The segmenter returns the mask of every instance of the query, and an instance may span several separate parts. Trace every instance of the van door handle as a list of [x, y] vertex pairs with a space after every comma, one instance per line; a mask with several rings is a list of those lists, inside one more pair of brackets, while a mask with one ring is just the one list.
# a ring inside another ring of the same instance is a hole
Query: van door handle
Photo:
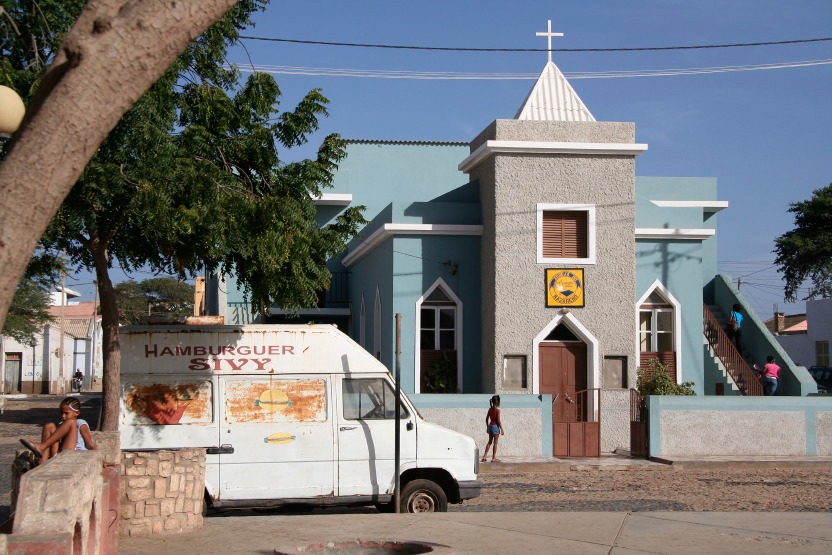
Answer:
[[210, 447], [206, 448], [206, 454], [233, 454], [234, 450], [233, 446], [229, 444], [224, 444], [219, 447]]
[[340, 426], [340, 431], [342, 431], [353, 430], [357, 428], [357, 426], [342, 426], [341, 428]]

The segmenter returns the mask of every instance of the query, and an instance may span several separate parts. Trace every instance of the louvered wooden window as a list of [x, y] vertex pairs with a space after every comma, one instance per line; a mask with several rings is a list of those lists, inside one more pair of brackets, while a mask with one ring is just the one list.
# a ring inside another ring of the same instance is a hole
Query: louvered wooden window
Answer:
[[588, 258], [588, 225], [587, 211], [572, 211], [543, 211], [542, 218], [542, 253], [544, 258]]

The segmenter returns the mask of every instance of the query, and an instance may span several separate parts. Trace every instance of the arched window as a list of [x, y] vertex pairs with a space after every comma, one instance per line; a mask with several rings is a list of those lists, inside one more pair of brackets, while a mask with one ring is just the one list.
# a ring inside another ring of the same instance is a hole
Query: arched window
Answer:
[[379, 360], [381, 359], [382, 331], [382, 307], [378, 288], [376, 291], [374, 315], [374, 330], [373, 353], [375, 357]]
[[366, 315], [365, 302], [362, 294], [360, 307], [359, 328], [359, 344], [366, 349]]
[[461, 392], [462, 358], [462, 304], [460, 300], [440, 277], [417, 302], [416, 310], [417, 318], [417, 336], [416, 361], [417, 375], [416, 392], [428, 393], [449, 392]]
[[662, 285], [660, 281], [656, 280], [638, 302], [638, 342], [640, 355], [639, 360], [639, 368], [646, 369], [650, 368], [653, 360], [657, 360], [666, 365], [670, 371], [671, 378], [678, 383], [681, 379], [680, 364], [680, 352], [681, 348], [680, 327], [681, 317], [679, 304], [670, 292]]

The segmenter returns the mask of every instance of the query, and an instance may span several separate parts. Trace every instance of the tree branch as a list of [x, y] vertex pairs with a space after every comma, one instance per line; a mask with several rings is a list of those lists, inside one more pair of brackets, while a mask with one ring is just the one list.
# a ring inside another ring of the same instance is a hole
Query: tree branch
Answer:
[[0, 208], [0, 266], [5, 270], [0, 276], [0, 328], [4, 321], [18, 281], [32, 252], [50, 220], [100, 144], [122, 116], [195, 38], [220, 17], [234, 4], [234, 0], [143, 0], [90, 0], [58, 51], [52, 64], [36, 94], [0, 168], [0, 198], [5, 199]]

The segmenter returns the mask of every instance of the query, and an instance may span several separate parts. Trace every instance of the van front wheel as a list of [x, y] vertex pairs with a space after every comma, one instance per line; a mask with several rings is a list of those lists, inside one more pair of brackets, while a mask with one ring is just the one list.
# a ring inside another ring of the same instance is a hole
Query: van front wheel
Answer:
[[401, 513], [436, 512], [447, 512], [448, 508], [448, 503], [446, 494], [440, 486], [430, 480], [418, 479], [407, 483], [402, 490], [401, 499]]

